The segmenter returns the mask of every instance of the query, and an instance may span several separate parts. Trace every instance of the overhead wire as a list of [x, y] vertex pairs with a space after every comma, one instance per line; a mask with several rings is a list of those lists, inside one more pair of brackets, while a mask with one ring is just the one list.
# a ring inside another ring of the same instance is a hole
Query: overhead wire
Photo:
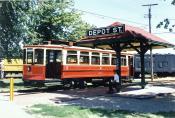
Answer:
[[139, 25], [141, 25], [144, 26], [142, 25], [147, 26], [149, 25], [142, 23], [133, 21], [120, 18], [108, 16], [106, 15], [100, 14], [93, 12], [83, 10], [75, 8], [71, 8], [74, 10], [80, 11], [84, 13], [86, 13], [97, 16], [101, 17], [106, 18], [117, 20], [117, 19], [123, 21], [133, 23]]

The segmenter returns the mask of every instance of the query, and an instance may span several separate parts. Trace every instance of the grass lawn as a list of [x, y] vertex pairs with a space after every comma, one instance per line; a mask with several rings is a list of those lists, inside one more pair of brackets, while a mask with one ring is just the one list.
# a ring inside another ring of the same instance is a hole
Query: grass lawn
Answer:
[[77, 106], [56, 106], [44, 104], [36, 104], [38, 105], [34, 105], [28, 108], [27, 107], [27, 111], [31, 114], [32, 114], [37, 117], [48, 118], [48, 117], [51, 118], [174, 118], [175, 116], [175, 112], [171, 112], [165, 113], [167, 112], [153, 113], [139, 113], [128, 111], [118, 110], [112, 111], [101, 109], [88, 108], [84, 108]]

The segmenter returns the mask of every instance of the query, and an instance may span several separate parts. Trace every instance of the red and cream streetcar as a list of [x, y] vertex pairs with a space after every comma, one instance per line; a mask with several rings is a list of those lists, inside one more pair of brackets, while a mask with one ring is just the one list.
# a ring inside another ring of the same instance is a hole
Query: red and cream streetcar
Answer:
[[[85, 81], [86, 82], [92, 82], [96, 80], [103, 80], [103, 82], [107, 82], [111, 78], [113, 78], [115, 71], [116, 56], [115, 51], [92, 48], [73, 46], [73, 42], [65, 43], [58, 41], [49, 41], [42, 44], [36, 45], [30, 45], [24, 46], [23, 73], [23, 81], [26, 82], [39, 82], [56, 81], [60, 81], [68, 84], [77, 83], [83, 85]], [[132, 63], [133, 61], [133, 56], [132, 54], [124, 53], [123, 51], [121, 59], [121, 72], [122, 78], [127, 78], [133, 75]]]

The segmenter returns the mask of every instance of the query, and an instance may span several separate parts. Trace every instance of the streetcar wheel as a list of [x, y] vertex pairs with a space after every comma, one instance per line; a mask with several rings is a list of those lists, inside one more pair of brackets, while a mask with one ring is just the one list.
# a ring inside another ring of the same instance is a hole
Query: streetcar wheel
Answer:
[[44, 87], [46, 85], [42, 82], [37, 82], [33, 84], [35, 85], [33, 86], [40, 87]]
[[83, 80], [79, 80], [79, 87], [80, 89], [84, 89], [85, 87], [85, 81]]
[[63, 81], [63, 87], [66, 89], [71, 89], [69, 88], [73, 87], [74, 82], [72, 81]]
[[24, 86], [31, 86], [33, 84], [31, 82], [27, 81], [23, 81]]

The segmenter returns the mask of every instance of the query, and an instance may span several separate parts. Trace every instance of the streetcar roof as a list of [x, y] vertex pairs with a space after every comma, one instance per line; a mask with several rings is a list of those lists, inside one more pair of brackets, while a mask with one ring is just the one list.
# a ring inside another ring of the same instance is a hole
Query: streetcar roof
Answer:
[[[93, 48], [87, 47], [73, 46], [58, 44], [60, 45], [52, 44], [47, 45], [49, 44], [40, 44], [38, 45], [28, 45], [24, 46], [24, 50], [26, 48], [33, 48], [37, 49], [35, 48], [39, 49], [37, 48], [42, 49], [53, 49], [58, 50], [56, 49], [60, 50], [58, 49], [63, 50], [65, 49], [66, 50], [77, 50], [90, 51], [94, 51], [99, 52], [97, 51], [101, 52], [116, 53], [114, 52], [116, 51], [107, 49]], [[130, 54], [132, 53], [126, 52], [121, 52], [124, 54]]]

